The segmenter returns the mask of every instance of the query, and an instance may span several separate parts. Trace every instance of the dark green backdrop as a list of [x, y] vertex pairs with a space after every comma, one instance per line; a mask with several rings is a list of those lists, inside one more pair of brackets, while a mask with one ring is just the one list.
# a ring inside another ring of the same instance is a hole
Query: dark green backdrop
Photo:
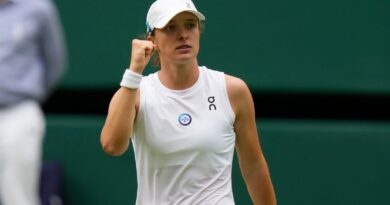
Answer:
[[[334, 0], [322, 1], [300, 0], [295, 1], [283, 0], [266, 1], [244, 0], [240, 1], [226, 0], [217, 0], [207, 1], [195, 0], [198, 9], [206, 15], [206, 28], [203, 34], [199, 59], [200, 64], [243, 78], [254, 91], [313, 92], [390, 93], [390, 28], [389, 24], [390, 14], [390, 1], [380, 0]], [[134, 1], [120, 0], [113, 2], [103, 0], [57, 1], [58, 7], [63, 20], [68, 42], [70, 61], [69, 71], [63, 82], [62, 87], [73, 88], [111, 88], [117, 86], [124, 69], [128, 66], [131, 40], [145, 31], [145, 15], [151, 0]], [[155, 69], [148, 69], [149, 73]]]
[[[257, 120], [260, 138], [265, 156], [266, 156], [278, 199], [280, 205], [390, 205], [390, 200], [388, 196], [390, 180], [390, 123], [378, 123], [359, 121], [345, 121], [271, 120]], [[55, 161], [60, 163], [63, 170], [66, 205], [134, 205], [136, 192], [136, 177], [134, 157], [132, 147], [123, 157], [110, 157], [104, 154], [99, 143], [100, 130], [105, 118], [101, 116], [81, 116], [68, 115], [64, 116], [48, 116], [48, 134], [45, 141], [44, 158], [46, 162]], [[233, 168], [233, 187], [235, 200], [237, 205], [247, 205], [251, 204], [236, 161]]]

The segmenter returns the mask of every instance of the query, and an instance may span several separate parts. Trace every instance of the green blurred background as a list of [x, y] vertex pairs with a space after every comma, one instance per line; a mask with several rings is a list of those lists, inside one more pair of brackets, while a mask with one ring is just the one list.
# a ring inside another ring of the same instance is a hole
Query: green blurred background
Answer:
[[[202, 37], [199, 64], [208, 66], [242, 78], [246, 81], [253, 90], [272, 91], [353, 92], [390, 93], [390, 37], [390, 1], [380, 0], [331, 0], [318, 2], [307, 0], [290, 1], [284, 0], [268, 1], [196, 0], [196, 6], [206, 15], [206, 27]], [[116, 87], [124, 69], [128, 66], [131, 40], [146, 31], [145, 24], [146, 12], [151, 1], [131, 1], [117, 0], [114, 4], [101, 0], [84, 0], [76, 4], [71, 1], [58, 1], [69, 44], [71, 68], [63, 83], [64, 88]]]
[[[388, 197], [390, 180], [390, 115], [385, 110], [390, 97], [390, 1], [380, 0], [340, 0], [316, 1], [302, 0], [292, 1], [280, 0], [272, 1], [194, 0], [197, 7], [206, 17], [206, 26], [201, 38], [201, 50], [199, 56], [199, 64], [239, 77], [247, 82], [255, 99], [257, 120], [262, 146], [267, 159], [278, 199], [279, 205], [327, 205], [331, 204], [350, 205], [389, 205], [390, 201]], [[63, 170], [65, 205], [108, 205], [134, 204], [136, 191], [136, 176], [132, 148], [123, 157], [110, 157], [105, 155], [99, 146], [99, 137], [109, 99], [118, 87], [124, 69], [128, 66], [131, 40], [145, 31], [145, 18], [147, 10], [152, 1], [129, 1], [119, 0], [111, 2], [101, 0], [65, 1], [56, 1], [61, 16], [67, 40], [69, 55], [69, 69], [58, 90], [46, 105], [48, 129], [43, 152], [45, 162], [58, 162]], [[233, 171], [233, 188], [237, 205], [251, 204], [236, 161]], [[338, 113], [355, 104], [359, 104], [341, 117]], [[98, 110], [84, 112], [83, 107], [99, 106]], [[271, 101], [266, 101], [269, 96], [283, 107], [273, 106]], [[330, 115], [317, 115], [313, 110], [324, 110]], [[293, 113], [295, 108], [304, 114], [294, 117]], [[336, 107], [341, 98], [346, 107]], [[157, 68], [147, 67], [147, 73], [154, 72]], [[379, 107], [376, 113], [372, 114], [373, 107]], [[370, 103], [356, 102], [362, 99]], [[315, 96], [316, 100], [305, 102]]]

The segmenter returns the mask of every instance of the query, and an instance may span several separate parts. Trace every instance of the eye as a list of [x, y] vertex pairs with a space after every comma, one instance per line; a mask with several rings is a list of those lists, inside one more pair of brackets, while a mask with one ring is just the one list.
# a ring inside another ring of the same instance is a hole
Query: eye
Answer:
[[186, 25], [187, 29], [191, 29], [196, 28], [197, 25], [194, 23], [189, 23]]
[[174, 31], [176, 27], [175, 25], [167, 25], [165, 28], [166, 31]]

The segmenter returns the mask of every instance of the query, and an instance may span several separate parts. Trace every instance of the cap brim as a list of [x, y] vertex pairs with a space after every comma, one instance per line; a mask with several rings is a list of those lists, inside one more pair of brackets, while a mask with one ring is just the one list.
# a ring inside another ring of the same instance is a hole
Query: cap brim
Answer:
[[200, 21], [204, 21], [205, 20], [205, 16], [201, 13], [197, 11], [191, 10], [178, 10], [180, 11], [173, 12], [169, 15], [162, 19], [158, 22], [156, 24], [154, 27], [159, 29], [163, 28], [167, 25], [170, 20], [180, 13], [185, 12], [189, 12], [195, 15]]

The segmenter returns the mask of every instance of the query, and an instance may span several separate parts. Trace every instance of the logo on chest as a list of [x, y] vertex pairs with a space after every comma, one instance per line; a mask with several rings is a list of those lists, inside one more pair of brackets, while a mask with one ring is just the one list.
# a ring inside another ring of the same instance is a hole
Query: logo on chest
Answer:
[[183, 113], [179, 115], [178, 120], [179, 123], [184, 126], [188, 126], [192, 121], [192, 117], [188, 114], [187, 113]]
[[210, 96], [209, 98], [208, 96], [209, 108], [210, 112], [212, 110], [217, 110], [217, 108], [215, 104], [214, 105], [215, 101], [215, 96]]

